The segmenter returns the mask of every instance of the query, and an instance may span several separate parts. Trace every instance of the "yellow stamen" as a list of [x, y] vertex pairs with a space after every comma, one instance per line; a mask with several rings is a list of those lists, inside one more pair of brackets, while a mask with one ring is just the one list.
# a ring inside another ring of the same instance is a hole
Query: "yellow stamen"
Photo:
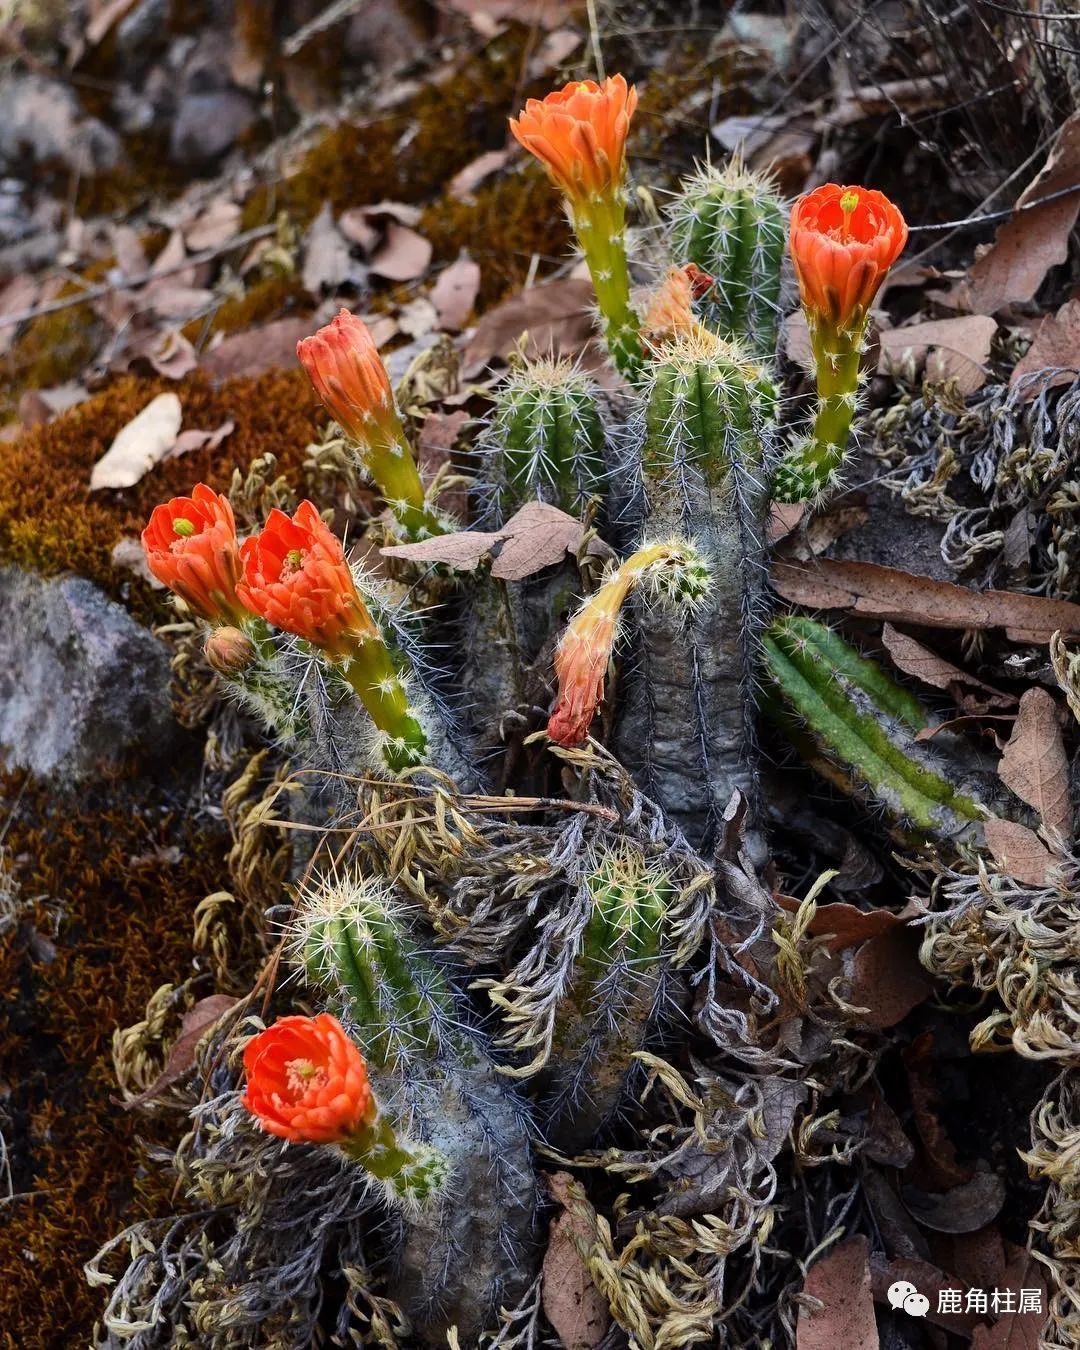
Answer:
[[191, 520], [182, 517], [178, 517], [172, 522], [172, 527], [175, 534], [183, 538], [192, 537], [195, 533], [195, 526]]

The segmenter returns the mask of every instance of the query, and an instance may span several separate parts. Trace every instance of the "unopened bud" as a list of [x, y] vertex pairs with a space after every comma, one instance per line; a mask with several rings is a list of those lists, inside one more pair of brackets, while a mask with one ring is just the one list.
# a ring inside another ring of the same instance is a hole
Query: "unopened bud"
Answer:
[[208, 664], [222, 676], [238, 676], [254, 662], [257, 652], [254, 642], [238, 627], [225, 626], [214, 629], [207, 638], [204, 651]]

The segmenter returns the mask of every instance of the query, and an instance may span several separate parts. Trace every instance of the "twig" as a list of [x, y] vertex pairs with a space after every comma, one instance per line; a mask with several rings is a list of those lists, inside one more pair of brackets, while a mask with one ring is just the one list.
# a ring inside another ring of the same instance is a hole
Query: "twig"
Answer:
[[20, 311], [0, 316], [0, 328], [12, 326], [86, 303], [118, 291], [137, 289], [155, 280], [208, 262], [233, 249], [274, 234], [278, 226], [271, 224], [257, 227], [235, 236], [227, 242], [192, 255], [177, 263], [118, 282], [106, 282], [88, 287], [77, 294], [61, 298]]
[[336, 0], [327, 7], [288, 38], [283, 47], [283, 55], [287, 58], [297, 55], [311, 39], [352, 15], [364, 4], [366, 0]]

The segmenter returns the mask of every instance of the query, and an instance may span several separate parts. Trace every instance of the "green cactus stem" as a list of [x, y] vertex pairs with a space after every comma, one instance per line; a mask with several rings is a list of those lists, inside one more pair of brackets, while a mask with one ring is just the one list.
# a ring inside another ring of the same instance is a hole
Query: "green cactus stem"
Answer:
[[643, 356], [638, 317], [630, 302], [630, 280], [626, 249], [625, 204], [623, 193], [619, 191], [591, 196], [585, 203], [571, 205], [571, 220], [593, 283], [608, 351], [617, 369], [629, 380], [635, 380], [640, 372]]
[[946, 761], [942, 755], [914, 736], [929, 724], [929, 716], [915, 697], [895, 683], [879, 666], [861, 656], [828, 627], [805, 617], [785, 616], [773, 621], [763, 641], [763, 668], [788, 717], [774, 707], [774, 718], [789, 726], [793, 713], [795, 731], [809, 738], [814, 752], [841, 772], [828, 774], [832, 779], [881, 804], [895, 821], [917, 831], [956, 838], [970, 834], [972, 825], [990, 813], [945, 777]]
[[748, 350], [767, 359], [776, 353], [782, 269], [788, 215], [771, 179], [748, 170], [735, 158], [723, 170], [705, 164], [683, 182], [669, 209], [672, 254], [677, 264], [694, 263], [714, 278], [713, 288], [700, 307], [704, 321], [720, 336], [742, 342]]
[[705, 843], [736, 788], [753, 799], [751, 678], [764, 602], [763, 535], [765, 443], [772, 432], [777, 393], [767, 370], [736, 346], [705, 332], [669, 347], [646, 371], [646, 408], [640, 450], [649, 532], [676, 533], [693, 541], [711, 569], [711, 586], [704, 603], [690, 612], [639, 605], [640, 661], [636, 678], [629, 682], [625, 711], [617, 731], [617, 753], [696, 845]]
[[212, 629], [207, 636], [203, 650], [208, 664], [220, 675], [226, 687], [249, 712], [284, 741], [293, 745], [304, 742], [311, 732], [305, 704], [265, 621], [251, 616], [243, 629], [225, 626]]
[[449, 1172], [446, 1158], [437, 1151], [402, 1134], [382, 1111], [377, 1112], [372, 1122], [341, 1146], [343, 1152], [376, 1180], [382, 1182], [384, 1191], [389, 1201], [400, 1205], [408, 1211], [415, 1212], [436, 1199], [445, 1187]]
[[863, 338], [862, 330], [855, 336], [841, 329], [812, 324], [810, 331], [816, 374], [818, 404], [810, 434], [789, 449], [777, 467], [773, 487], [773, 498], [780, 502], [814, 501], [822, 497], [835, 483], [842, 467], [857, 406]]
[[501, 516], [507, 514], [534, 497], [554, 504], [570, 514], [583, 515], [590, 502], [599, 496], [605, 475], [605, 435], [592, 380], [567, 362], [545, 360], [521, 364], [496, 391], [493, 412], [481, 445], [496, 457]]

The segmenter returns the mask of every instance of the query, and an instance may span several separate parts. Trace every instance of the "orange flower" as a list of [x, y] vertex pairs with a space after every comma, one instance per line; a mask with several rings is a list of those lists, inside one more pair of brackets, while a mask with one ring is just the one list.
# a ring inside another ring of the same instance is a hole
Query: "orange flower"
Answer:
[[242, 571], [233, 510], [227, 498], [201, 483], [194, 488], [191, 497], [178, 497], [155, 508], [141, 537], [149, 571], [184, 600], [192, 610], [213, 624], [241, 624], [248, 616], [236, 590]]
[[314, 1017], [286, 1016], [247, 1043], [243, 1059], [246, 1081], [243, 1105], [253, 1114], [264, 1131], [294, 1143], [342, 1144], [369, 1129], [377, 1113], [363, 1056], [335, 1017], [325, 1012]]
[[245, 576], [236, 591], [251, 610], [277, 627], [301, 637], [335, 657], [345, 657], [359, 643], [379, 634], [359, 594], [340, 541], [322, 520], [313, 502], [303, 501], [291, 519], [279, 509], [272, 510], [262, 533], [244, 541], [240, 553]]
[[809, 317], [844, 329], [859, 328], [887, 273], [907, 243], [908, 229], [899, 209], [880, 192], [856, 186], [842, 186], [828, 183], [797, 199], [791, 214], [790, 247], [799, 283], [802, 303]]
[[395, 431], [397, 422], [389, 377], [367, 326], [343, 307], [331, 322], [297, 344], [297, 355], [325, 407], [353, 439], [364, 443], [369, 439], [372, 426], [393, 421]]
[[510, 129], [520, 144], [544, 164], [553, 182], [574, 202], [611, 193], [621, 186], [625, 171], [625, 149], [629, 124], [637, 104], [637, 90], [620, 74], [605, 80], [602, 86], [592, 81], [571, 81], [561, 90], [550, 93], [542, 100], [530, 99], [517, 119], [510, 119]]
[[693, 313], [692, 302], [701, 298], [710, 290], [715, 279], [692, 262], [680, 267], [671, 267], [664, 280], [651, 297], [641, 329], [656, 342], [701, 333], [702, 326]]
[[559, 689], [557, 700], [548, 722], [547, 733], [550, 739], [561, 745], [574, 746], [587, 740], [590, 726], [604, 695], [606, 674], [616, 635], [620, 599], [613, 604], [606, 596], [603, 603], [583, 611], [566, 632], [556, 651], [555, 666]]

